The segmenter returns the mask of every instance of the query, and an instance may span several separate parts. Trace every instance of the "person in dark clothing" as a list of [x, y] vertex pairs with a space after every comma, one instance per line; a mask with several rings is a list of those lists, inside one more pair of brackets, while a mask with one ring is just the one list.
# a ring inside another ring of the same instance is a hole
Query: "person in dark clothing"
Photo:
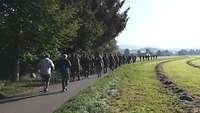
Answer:
[[80, 64], [82, 68], [82, 73], [84, 77], [89, 77], [89, 58], [85, 55], [87, 54], [83, 54], [80, 59]]
[[142, 61], [142, 56], [139, 56], [140, 61]]
[[133, 62], [134, 64], [136, 62], [137, 58], [137, 56], [132, 56]]
[[119, 59], [116, 53], [114, 56], [115, 63], [114, 68], [117, 68], [119, 65]]
[[109, 61], [108, 57], [105, 53], [103, 57], [104, 66], [103, 64], [104, 69], [104, 73], [108, 73], [107, 72]]
[[73, 80], [74, 81], [77, 76], [79, 81], [80, 79], [80, 60], [77, 54], [73, 54], [72, 58], [71, 59], [71, 65], [72, 63], [71, 69]]
[[145, 56], [143, 54], [143, 61], [145, 61]]
[[119, 66], [123, 65], [122, 64], [122, 58], [121, 54], [118, 54], [119, 62]]
[[127, 62], [126, 55], [123, 55], [123, 64], [126, 64]]
[[94, 55], [90, 55], [89, 58], [89, 71], [90, 73], [89, 74], [91, 75], [95, 73], [95, 59]]
[[132, 59], [131, 55], [129, 55], [127, 56], [128, 62], [129, 65], [132, 61]]
[[109, 66], [110, 70], [112, 70], [113, 72], [115, 64], [115, 60], [112, 54], [110, 54], [109, 57]]
[[68, 60], [68, 56], [69, 55], [65, 54], [64, 54], [62, 59], [61, 57], [61, 65], [60, 69], [61, 67], [62, 81], [62, 89], [63, 91], [67, 91], [68, 90], [68, 86], [70, 81], [70, 73], [71, 63], [69, 59]]
[[103, 60], [101, 56], [100, 55], [96, 55], [95, 61], [97, 74], [98, 74], [98, 77], [101, 77], [101, 74], [103, 66]]

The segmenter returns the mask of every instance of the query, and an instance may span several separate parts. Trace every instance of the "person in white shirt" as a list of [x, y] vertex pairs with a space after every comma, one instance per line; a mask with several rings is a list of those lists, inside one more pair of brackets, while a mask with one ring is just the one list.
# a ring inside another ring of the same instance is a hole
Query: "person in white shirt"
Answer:
[[44, 56], [46, 57], [45, 58], [41, 60], [39, 64], [40, 68], [40, 73], [42, 77], [42, 80], [44, 88], [44, 92], [47, 92], [48, 90], [49, 83], [51, 78], [51, 73], [52, 69], [55, 69], [55, 66], [53, 62], [50, 58], [50, 55], [48, 54]]

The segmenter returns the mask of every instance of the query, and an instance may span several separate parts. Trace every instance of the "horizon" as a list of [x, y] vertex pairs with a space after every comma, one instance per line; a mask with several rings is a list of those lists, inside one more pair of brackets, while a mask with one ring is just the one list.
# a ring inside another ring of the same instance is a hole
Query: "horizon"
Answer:
[[174, 50], [172, 51], [176, 50], [176, 51], [184, 49], [187, 50], [196, 49], [200, 49], [200, 47], [188, 48], [162, 48], [150, 46], [143, 46], [129, 45], [117, 45], [119, 49], [126, 49], [135, 50], [147, 48], [150, 48], [162, 50]]

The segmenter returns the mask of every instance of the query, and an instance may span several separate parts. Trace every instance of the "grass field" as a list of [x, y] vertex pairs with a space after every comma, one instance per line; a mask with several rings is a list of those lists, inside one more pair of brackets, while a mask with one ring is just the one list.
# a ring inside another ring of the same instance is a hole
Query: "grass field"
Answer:
[[200, 57], [196, 58], [198, 59], [194, 59], [191, 63], [195, 65], [200, 66]]
[[135, 64], [125, 65], [118, 69], [113, 72], [102, 80], [98, 81], [92, 86], [86, 90], [82, 91], [79, 95], [64, 105], [58, 110], [54, 113], [175, 113], [179, 112], [180, 113], [185, 113], [180, 106], [177, 98], [163, 89], [161, 83], [156, 79], [155, 70], [155, 65], [160, 62], [158, 61], [151, 62], [142, 64]]
[[[200, 69], [192, 67], [186, 64], [186, 60], [187, 61], [195, 58], [186, 58], [188, 59], [179, 60], [171, 62], [168, 63], [164, 65], [164, 70], [167, 74], [169, 78], [181, 87], [187, 91], [193, 94], [193, 95], [200, 96]], [[195, 63], [196, 65], [200, 64], [199, 62], [200, 60], [195, 60], [191, 63]]]

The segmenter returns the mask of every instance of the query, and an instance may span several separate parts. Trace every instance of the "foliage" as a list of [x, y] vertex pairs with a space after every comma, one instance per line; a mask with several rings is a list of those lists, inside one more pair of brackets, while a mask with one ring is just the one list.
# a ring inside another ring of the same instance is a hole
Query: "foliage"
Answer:
[[198, 49], [194, 50], [196, 49], [187, 49], [189, 50], [185, 49], [182, 49], [178, 51], [177, 54], [180, 55], [199, 55], [200, 54], [200, 50]]
[[156, 55], [161, 56], [172, 56], [174, 54], [168, 50], [158, 50], [156, 53]]
[[130, 54], [130, 50], [129, 49], [125, 49], [124, 52], [125, 55], [129, 55]]
[[13, 76], [17, 69], [18, 62], [20, 62], [20, 68], [21, 74], [36, 70], [31, 67], [36, 67], [39, 60], [42, 54], [46, 53], [50, 53], [52, 58], [55, 60], [57, 60], [62, 52], [82, 52], [80, 51], [94, 52], [98, 48], [103, 48], [105, 47], [110, 50], [104, 50], [107, 51], [111, 51], [116, 49], [116, 44], [114, 39], [125, 27], [128, 20], [127, 13], [129, 9], [125, 10], [124, 12], [120, 12], [120, 10], [123, 5], [125, 1], [115, 0], [103, 0], [99, 1], [93, 0], [82, 0], [78, 1], [74, 0], [70, 2], [65, 0], [34, 0], [36, 1], [18, 0], [13, 1], [11, 0], [1, 0], [0, 3], [1, 10], [0, 11], [0, 34], [2, 38], [0, 40], [0, 58], [3, 65], [1, 68], [6, 71], [1, 72], [2, 77], [7, 78], [11, 75]]

